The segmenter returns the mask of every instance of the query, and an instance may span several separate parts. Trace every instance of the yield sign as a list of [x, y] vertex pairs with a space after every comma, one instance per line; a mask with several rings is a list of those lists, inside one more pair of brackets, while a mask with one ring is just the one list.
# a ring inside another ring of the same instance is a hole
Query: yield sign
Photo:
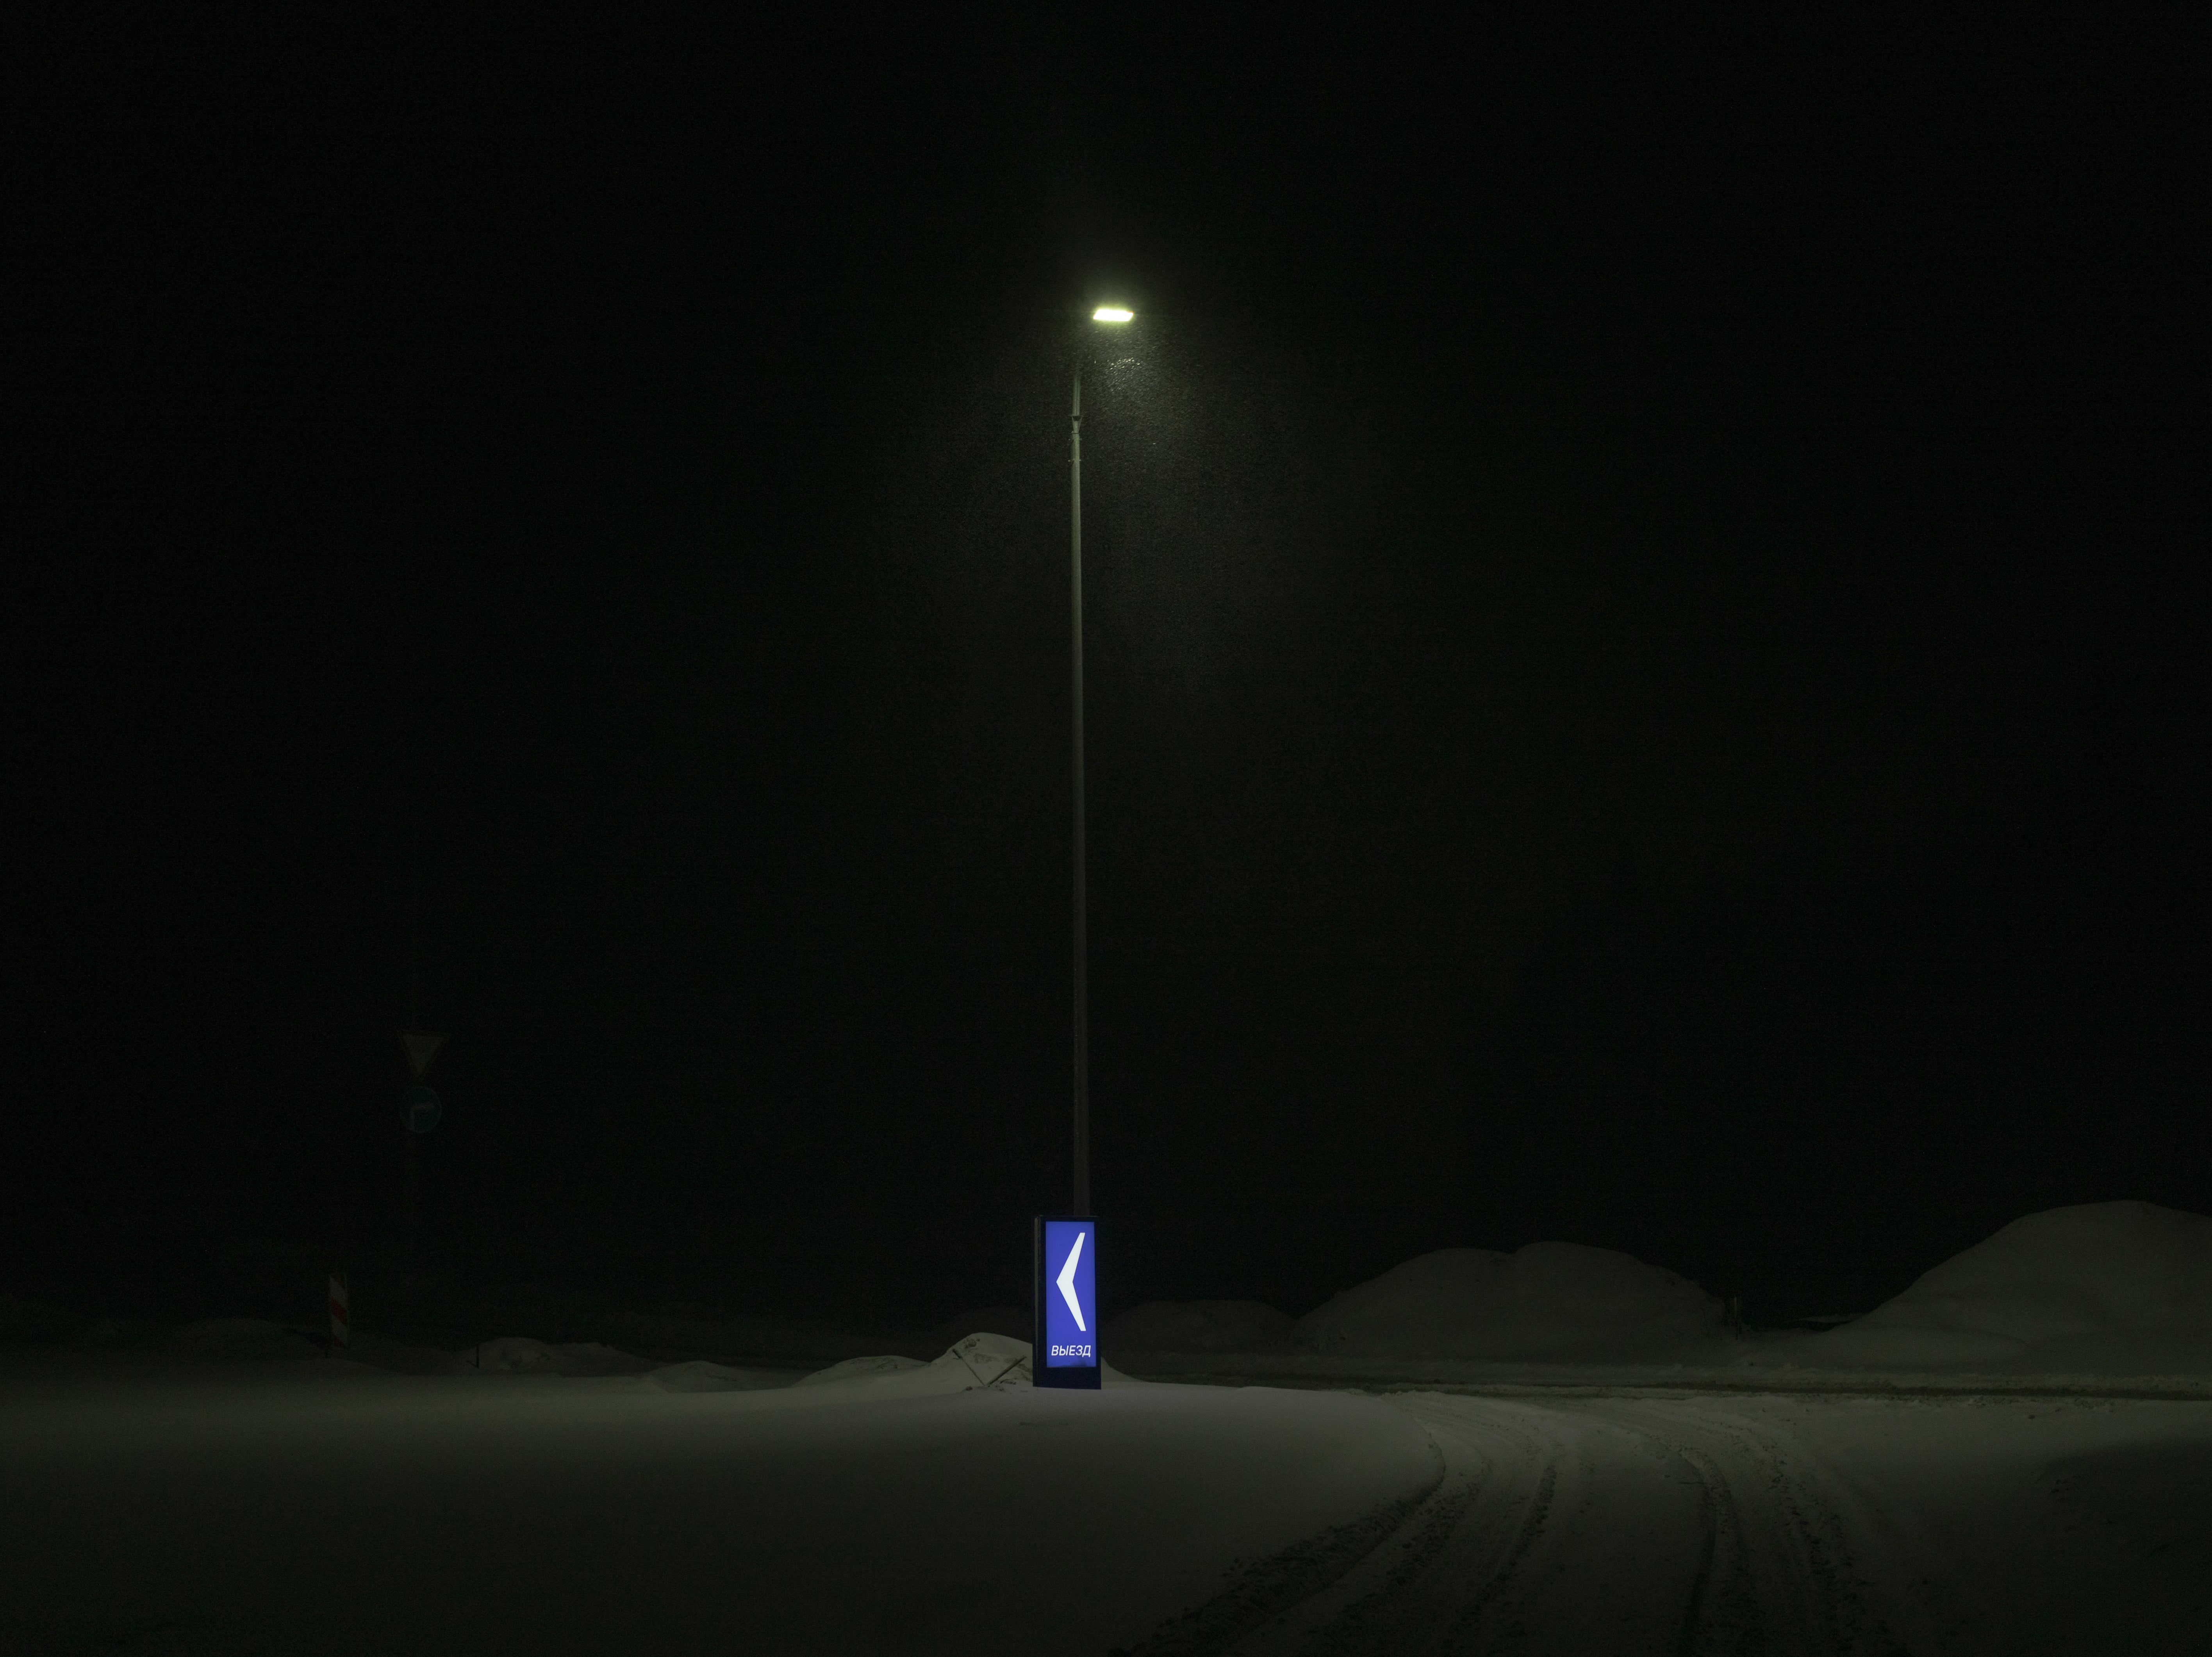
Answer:
[[414, 1077], [419, 1081], [427, 1071], [447, 1038], [443, 1035], [410, 1030], [400, 1032], [400, 1038]]

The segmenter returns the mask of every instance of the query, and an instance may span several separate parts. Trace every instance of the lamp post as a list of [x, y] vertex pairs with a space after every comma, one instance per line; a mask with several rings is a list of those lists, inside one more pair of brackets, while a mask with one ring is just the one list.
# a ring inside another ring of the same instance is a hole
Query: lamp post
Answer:
[[[1073, 787], [1073, 1213], [1088, 1216], [1091, 1211], [1089, 1143], [1086, 833], [1085, 827], [1084, 662], [1081, 481], [1081, 358], [1079, 349], [1073, 373], [1071, 408], [1070, 493], [1071, 519], [1071, 658]], [[1133, 313], [1123, 307], [1102, 306], [1092, 313], [1092, 322], [1119, 326], [1133, 320]]]

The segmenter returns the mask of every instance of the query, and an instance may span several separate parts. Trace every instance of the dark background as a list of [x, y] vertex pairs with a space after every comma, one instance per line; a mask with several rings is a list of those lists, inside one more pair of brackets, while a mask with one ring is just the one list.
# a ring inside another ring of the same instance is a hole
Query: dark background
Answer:
[[[1096, 1196], [1113, 1247], [1108, 1301], [1249, 1296], [1297, 1312], [1421, 1250], [1559, 1238], [1622, 1248], [1744, 1297], [1753, 1322], [1864, 1308], [2025, 1211], [2123, 1196], [2208, 1211], [2203, 464], [2206, 381], [2200, 59], [2148, 43], [1821, 42], [1781, 57], [1626, 46], [1567, 59], [1328, 49], [1283, 58], [615, 39], [273, 34], [210, 11], [115, 30], [21, 70], [42, 96], [17, 124], [22, 489], [12, 492], [6, 1282], [20, 1293], [207, 1312], [316, 1310], [324, 1264], [590, 1284], [628, 1296], [915, 1324], [1024, 1293], [1028, 1215], [1067, 1193], [1066, 376], [1085, 350]], [[400, 1025], [450, 1031], [413, 1254], [401, 1242]], [[1142, 313], [1110, 340], [1075, 320], [1109, 297]], [[420, 1008], [410, 1010], [410, 902], [420, 887]]]

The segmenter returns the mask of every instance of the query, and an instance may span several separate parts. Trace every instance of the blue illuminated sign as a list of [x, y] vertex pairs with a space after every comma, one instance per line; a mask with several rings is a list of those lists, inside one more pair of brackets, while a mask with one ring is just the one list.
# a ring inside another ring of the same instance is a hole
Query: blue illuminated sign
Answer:
[[1039, 1338], [1031, 1371], [1037, 1386], [1097, 1387], [1101, 1372], [1097, 1338], [1097, 1324], [1096, 1286], [1097, 1223], [1094, 1217], [1040, 1217], [1036, 1223], [1036, 1316], [1033, 1327]]

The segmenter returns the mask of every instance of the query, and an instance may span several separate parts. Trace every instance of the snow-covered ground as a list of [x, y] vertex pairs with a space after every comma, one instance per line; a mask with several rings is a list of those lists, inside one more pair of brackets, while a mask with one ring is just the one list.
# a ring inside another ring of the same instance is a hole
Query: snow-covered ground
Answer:
[[1442, 1467], [1428, 1433], [1402, 1410], [1354, 1395], [1115, 1384], [1096, 1394], [1037, 1391], [1023, 1383], [1022, 1352], [951, 1353], [936, 1364], [862, 1365], [815, 1385], [739, 1374], [717, 1390], [666, 1387], [661, 1373], [593, 1376], [528, 1371], [412, 1376], [316, 1358], [89, 1357], [30, 1349], [0, 1366], [0, 1651], [10, 1653], [834, 1651], [962, 1652], [1036, 1640], [1071, 1654], [1125, 1647], [1212, 1596], [1241, 1560], [1297, 1581], [1371, 1545], [1434, 1487]]
[[1693, 1284], [1620, 1256], [1560, 1247], [1413, 1261], [1300, 1321], [1231, 1302], [1139, 1309], [1118, 1326], [1192, 1350], [1146, 1356], [1150, 1369], [1269, 1375], [1289, 1386], [1160, 1384], [1114, 1372], [1098, 1393], [1033, 1390], [1022, 1342], [978, 1332], [935, 1359], [860, 1355], [814, 1371], [698, 1360], [660, 1364], [600, 1344], [509, 1338], [452, 1353], [362, 1338], [352, 1360], [318, 1358], [296, 1332], [235, 1320], [153, 1336], [0, 1346], [0, 1654], [530, 1651], [963, 1652], [1039, 1642], [1056, 1652], [1313, 1654], [2183, 1654], [2212, 1648], [2212, 1365], [2195, 1362], [2212, 1299], [2212, 1223], [2139, 1204], [2033, 1215], [1929, 1273], [1880, 1311], [1836, 1333], [1731, 1339]]
[[2212, 1529], [2201, 1514], [2212, 1487], [2212, 1405], [2131, 1402], [1686, 1397], [1546, 1401], [1405, 1393], [1391, 1400], [1431, 1430], [1448, 1471], [1427, 1502], [1348, 1575], [1244, 1639], [1244, 1653], [1816, 1654], [2175, 1654], [2203, 1652], [2212, 1622]]
[[600, 1376], [540, 1369], [410, 1376], [310, 1358], [99, 1361], [20, 1350], [0, 1371], [0, 1650], [11, 1654], [678, 1650], [962, 1652], [1034, 1638], [1062, 1653], [2177, 1653], [2200, 1651], [2212, 1619], [2212, 1404], [2122, 1399], [1640, 1395], [1517, 1398], [1114, 1383], [1099, 1393], [1037, 1393], [1024, 1384], [1018, 1344], [982, 1337], [933, 1365], [892, 1358], [811, 1381], [696, 1364]]

